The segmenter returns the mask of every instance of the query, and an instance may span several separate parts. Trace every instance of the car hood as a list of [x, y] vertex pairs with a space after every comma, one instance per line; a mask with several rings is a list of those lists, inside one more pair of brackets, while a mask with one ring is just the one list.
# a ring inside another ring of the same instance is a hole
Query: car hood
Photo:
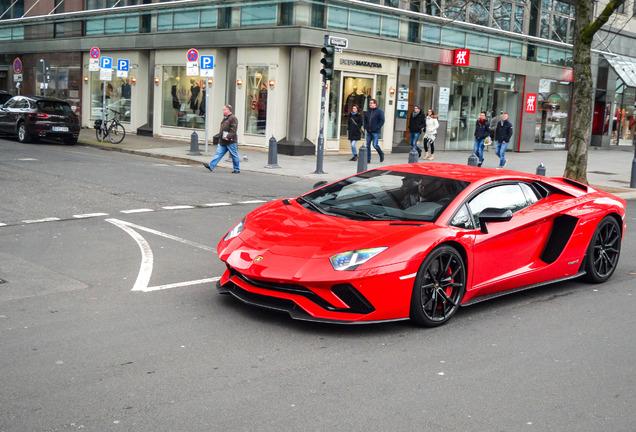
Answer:
[[429, 223], [404, 223], [388, 221], [362, 221], [322, 214], [308, 210], [294, 201], [285, 200], [270, 204], [248, 215], [244, 229], [240, 236], [241, 240], [252, 249], [266, 251], [274, 255], [307, 259], [314, 258], [328, 258], [337, 253], [351, 250], [374, 247], [389, 247], [413, 235], [415, 230], [421, 231], [430, 229], [433, 225]]

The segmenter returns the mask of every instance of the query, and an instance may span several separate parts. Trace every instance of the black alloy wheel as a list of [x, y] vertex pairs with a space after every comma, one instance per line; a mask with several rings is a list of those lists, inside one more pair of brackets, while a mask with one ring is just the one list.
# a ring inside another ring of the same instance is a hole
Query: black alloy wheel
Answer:
[[606, 216], [599, 224], [595, 231], [588, 248], [585, 266], [586, 274], [584, 279], [594, 283], [601, 283], [606, 281], [611, 277], [617, 266], [620, 254], [621, 246], [621, 232], [619, 224], [615, 218], [611, 216]]
[[418, 324], [427, 327], [435, 327], [446, 323], [458, 310], [466, 289], [466, 269], [464, 261], [458, 251], [450, 246], [440, 246], [435, 249], [426, 257], [417, 274], [411, 301], [410, 318]]
[[25, 122], [21, 122], [18, 126], [18, 141], [22, 143], [30, 143], [31, 141], [31, 137], [28, 132], [26, 126]]

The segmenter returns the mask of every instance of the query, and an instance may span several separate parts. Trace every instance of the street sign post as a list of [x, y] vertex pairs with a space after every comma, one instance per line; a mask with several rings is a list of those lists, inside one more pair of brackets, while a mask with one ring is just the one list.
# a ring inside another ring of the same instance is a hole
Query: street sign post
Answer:
[[[106, 82], [112, 80], [112, 75], [113, 61], [112, 57], [107, 57], [105, 56], [100, 58], [100, 79], [102, 82], [102, 123], [101, 127], [105, 129], [106, 111], [106, 99], [107, 87]], [[91, 50], [91, 56], [93, 53]]]
[[[214, 75], [214, 56], [205, 56], [201, 55], [200, 58], [200, 75], [211, 79]], [[210, 90], [209, 79], [206, 79], [206, 83], [205, 86], [206, 90], [205, 95], [205, 100], [206, 114], [204, 122], [205, 128], [205, 153], [208, 154], [209, 130], [209, 115], [208, 115], [210, 104], [209, 106]]]
[[130, 60], [126, 59], [118, 59], [117, 62], [117, 71], [116, 76], [119, 77], [123, 78], [127, 78], [130, 66]]
[[16, 57], [13, 63], [13, 67], [14, 73], [19, 74], [22, 72], [22, 63], [19, 57]]

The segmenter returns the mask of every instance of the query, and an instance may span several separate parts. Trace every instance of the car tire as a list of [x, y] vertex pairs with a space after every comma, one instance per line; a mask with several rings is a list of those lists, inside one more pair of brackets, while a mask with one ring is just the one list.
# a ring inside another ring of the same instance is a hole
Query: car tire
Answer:
[[18, 124], [18, 141], [22, 143], [30, 143], [32, 140], [27, 130], [26, 123], [22, 122]]
[[410, 318], [420, 326], [429, 327], [435, 327], [445, 324], [455, 314], [466, 291], [466, 268], [463, 258], [455, 248], [443, 244], [430, 252], [421, 265], [415, 279], [410, 309]]
[[587, 250], [585, 265], [585, 269], [586, 273], [584, 279], [592, 283], [602, 283], [608, 280], [612, 275], [618, 263], [621, 247], [621, 239], [622, 235], [619, 223], [613, 216], [606, 216], [598, 225], [591, 240]]
[[64, 139], [64, 143], [67, 145], [73, 146], [77, 144], [78, 140], [78, 139], [76, 136], [75, 138], [71, 137], [72, 138], [68, 138]]

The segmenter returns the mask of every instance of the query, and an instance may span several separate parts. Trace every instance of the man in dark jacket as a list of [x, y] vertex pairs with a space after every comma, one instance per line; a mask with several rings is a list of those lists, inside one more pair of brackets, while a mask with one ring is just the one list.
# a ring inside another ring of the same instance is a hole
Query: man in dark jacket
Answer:
[[418, 105], [415, 105], [411, 116], [409, 124], [410, 138], [410, 143], [413, 148], [418, 152], [418, 156], [421, 156], [422, 150], [418, 147], [417, 143], [423, 129], [426, 125], [426, 115], [423, 113]]
[[238, 121], [236, 117], [232, 112], [232, 107], [226, 104], [223, 108], [223, 113], [224, 117], [221, 123], [219, 135], [219, 142], [217, 150], [212, 160], [209, 164], [204, 163], [203, 166], [213, 172], [216, 166], [225, 154], [229, 151], [231, 155], [233, 164], [233, 169], [232, 173], [240, 173], [237, 139]]
[[497, 123], [495, 134], [496, 147], [495, 152], [498, 157], [500, 157], [500, 163], [498, 168], [502, 168], [506, 166], [507, 160], [505, 157], [505, 152], [508, 145], [512, 136], [513, 131], [513, 127], [511, 123], [508, 119], [508, 113], [503, 113], [501, 121]]
[[374, 99], [369, 99], [369, 109], [366, 113], [364, 119], [364, 126], [366, 133], [367, 161], [369, 164], [371, 160], [371, 155], [370, 146], [371, 142], [378, 153], [380, 158], [380, 162], [384, 162], [384, 153], [378, 144], [380, 131], [385, 121], [384, 113], [381, 109], [377, 107], [377, 101]]
[[474, 135], [475, 139], [474, 144], [474, 154], [479, 158], [478, 166], [481, 167], [483, 162], [484, 139], [490, 136], [490, 126], [489, 122], [486, 118], [486, 113], [482, 112], [479, 118], [476, 123], [476, 127]]

